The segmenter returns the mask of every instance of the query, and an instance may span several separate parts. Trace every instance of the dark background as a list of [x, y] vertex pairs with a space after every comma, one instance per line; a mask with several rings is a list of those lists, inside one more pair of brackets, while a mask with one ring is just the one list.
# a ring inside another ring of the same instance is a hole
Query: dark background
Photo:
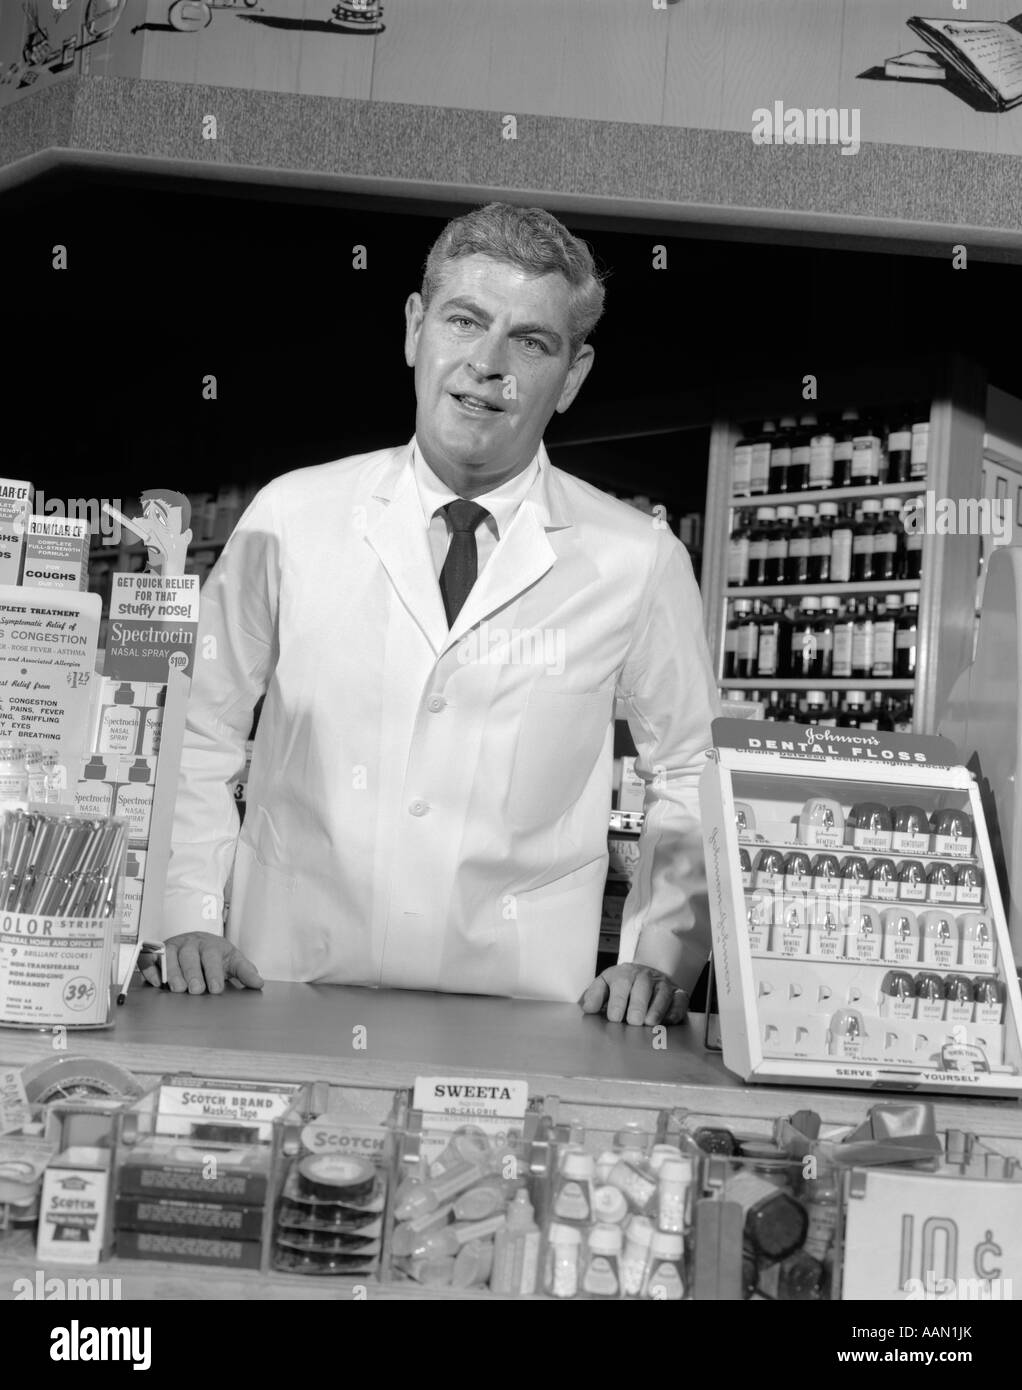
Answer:
[[[133, 479], [202, 491], [226, 482], [262, 482], [284, 470], [406, 440], [414, 426], [413, 380], [402, 356], [404, 299], [419, 283], [425, 254], [446, 218], [465, 209], [454, 204], [430, 209], [298, 195], [247, 194], [230, 186], [58, 172], [3, 197], [0, 221], [7, 345], [4, 473], [29, 479], [51, 496], [91, 493], [129, 498]], [[554, 418], [547, 436], [554, 462], [609, 488], [650, 494], [678, 512], [702, 509], [712, 406], [740, 381], [801, 375], [954, 348], [982, 359], [993, 382], [1022, 395], [1017, 345], [1022, 270], [1012, 265], [971, 262], [966, 272], [951, 269], [951, 253], [910, 255], [706, 239], [664, 223], [651, 231], [593, 230], [570, 218], [608, 272], [608, 309], [594, 337], [598, 363], [570, 412]], [[217, 377], [218, 400], [203, 401], [200, 382], [207, 372]], [[68, 246], [69, 270], [51, 269], [52, 246]], [[652, 246], [668, 246], [668, 270], [652, 270]], [[368, 270], [351, 270], [354, 244], [367, 246]]]

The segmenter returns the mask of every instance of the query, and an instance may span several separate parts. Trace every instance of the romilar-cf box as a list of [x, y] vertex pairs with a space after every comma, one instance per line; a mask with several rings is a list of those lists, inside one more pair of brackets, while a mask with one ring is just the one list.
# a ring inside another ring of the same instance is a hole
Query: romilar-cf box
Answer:
[[1022, 1003], [990, 846], [975, 780], [944, 738], [719, 718], [713, 725], [715, 746], [701, 779], [700, 792], [724, 1063], [747, 1081], [1022, 1095]]

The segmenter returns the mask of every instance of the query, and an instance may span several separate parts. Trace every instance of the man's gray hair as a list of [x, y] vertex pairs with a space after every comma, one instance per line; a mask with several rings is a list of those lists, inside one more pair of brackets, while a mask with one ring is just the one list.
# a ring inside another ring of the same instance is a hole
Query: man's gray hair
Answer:
[[570, 285], [570, 354], [573, 359], [589, 336], [603, 312], [604, 288], [587, 243], [571, 234], [559, 220], [541, 207], [524, 208], [494, 201], [448, 223], [431, 248], [425, 266], [421, 292], [424, 307], [428, 307], [442, 277], [446, 262], [477, 253], [519, 267], [529, 275], [561, 274]]

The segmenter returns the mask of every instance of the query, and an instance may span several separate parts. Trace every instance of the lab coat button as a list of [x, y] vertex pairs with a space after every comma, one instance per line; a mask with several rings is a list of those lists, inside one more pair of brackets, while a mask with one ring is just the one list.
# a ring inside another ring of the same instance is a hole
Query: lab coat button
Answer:
[[411, 814], [415, 816], [424, 816], [430, 809], [428, 803], [418, 799], [411, 802], [408, 809]]
[[428, 699], [427, 704], [428, 709], [432, 712], [441, 712], [446, 706], [447, 702], [445, 698], [439, 695], [433, 695]]

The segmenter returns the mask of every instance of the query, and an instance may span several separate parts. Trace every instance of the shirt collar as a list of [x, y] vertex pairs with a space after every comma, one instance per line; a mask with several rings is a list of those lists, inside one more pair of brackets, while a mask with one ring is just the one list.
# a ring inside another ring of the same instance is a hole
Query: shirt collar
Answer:
[[[493, 516], [499, 538], [505, 534], [520, 505], [539, 477], [540, 471], [540, 458], [538, 452], [526, 469], [493, 489], [472, 499], [485, 508]], [[415, 480], [427, 529], [438, 508], [458, 497], [433, 471], [426, 462], [416, 443], [413, 443], [413, 467]]]

